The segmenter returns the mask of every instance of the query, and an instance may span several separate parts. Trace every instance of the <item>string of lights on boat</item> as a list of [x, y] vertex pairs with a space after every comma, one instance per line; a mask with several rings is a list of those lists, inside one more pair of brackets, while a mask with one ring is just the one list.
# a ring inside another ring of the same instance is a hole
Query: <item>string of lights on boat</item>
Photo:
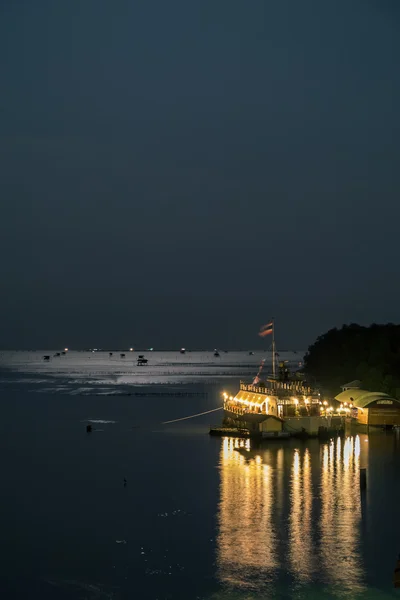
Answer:
[[[230, 395], [226, 392], [223, 392], [222, 395], [225, 402], [230, 401], [234, 401], [245, 406], [255, 407], [265, 402], [267, 403], [271, 400], [269, 396], [259, 396], [255, 399], [250, 400], [249, 397], [244, 399], [236, 396]], [[339, 406], [335, 408], [332, 406], [328, 406], [328, 402], [326, 400], [318, 402], [321, 411], [326, 413], [339, 414], [346, 414], [350, 413], [354, 404], [345, 402]], [[295, 397], [291, 399], [290, 403], [296, 406], [296, 407], [302, 404], [306, 407], [310, 406], [311, 402], [309, 398], [305, 397], [301, 400]]]

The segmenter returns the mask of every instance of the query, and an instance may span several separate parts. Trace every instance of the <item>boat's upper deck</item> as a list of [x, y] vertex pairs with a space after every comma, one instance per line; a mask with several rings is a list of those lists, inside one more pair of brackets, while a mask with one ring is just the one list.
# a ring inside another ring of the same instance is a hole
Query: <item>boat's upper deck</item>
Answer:
[[265, 385], [255, 385], [240, 381], [240, 390], [268, 396], [289, 397], [294, 395], [307, 396], [319, 396], [319, 391], [309, 386], [305, 385], [303, 381], [282, 381], [271, 379], [267, 379]]
[[223, 394], [225, 411], [239, 415], [247, 413], [258, 413], [282, 417], [291, 410], [296, 414], [319, 414], [322, 404], [318, 390], [314, 389], [300, 381], [281, 381], [268, 379], [264, 385], [254, 385], [241, 381], [239, 390], [235, 396], [229, 396], [225, 391]]

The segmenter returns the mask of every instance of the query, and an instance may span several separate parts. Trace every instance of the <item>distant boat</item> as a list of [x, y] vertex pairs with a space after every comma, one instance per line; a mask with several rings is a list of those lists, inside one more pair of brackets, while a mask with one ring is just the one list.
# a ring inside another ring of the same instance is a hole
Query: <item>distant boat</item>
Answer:
[[139, 355], [137, 361], [137, 366], [143, 366], [147, 365], [148, 361], [144, 356], [145, 355]]
[[215, 357], [219, 357], [220, 355], [217, 349], [215, 349], [214, 354]]
[[181, 354], [185, 354], [186, 351], [185, 348], [181, 348], [180, 351]]
[[254, 352], [253, 351], [249, 351], [249, 355], [254, 355]]
[[121, 353], [120, 356], [121, 358], [125, 358], [125, 354], [123, 353]]

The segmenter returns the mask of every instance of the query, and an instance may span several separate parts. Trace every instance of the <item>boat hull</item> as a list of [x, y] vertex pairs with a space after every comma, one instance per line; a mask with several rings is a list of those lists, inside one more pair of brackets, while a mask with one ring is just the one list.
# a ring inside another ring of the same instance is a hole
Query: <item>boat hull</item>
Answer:
[[261, 432], [261, 438], [263, 439], [274, 440], [285, 439], [290, 438], [290, 433], [285, 431], [279, 431], [281, 432], [276, 431], [278, 432]]

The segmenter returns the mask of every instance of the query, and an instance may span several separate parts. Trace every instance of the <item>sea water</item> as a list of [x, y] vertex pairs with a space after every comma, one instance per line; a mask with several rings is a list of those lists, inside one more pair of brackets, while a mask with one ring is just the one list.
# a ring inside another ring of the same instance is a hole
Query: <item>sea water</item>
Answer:
[[[241, 377], [253, 376], [263, 354], [251, 356], [247, 352], [222, 354], [220, 360], [211, 353], [146, 353], [150, 365], [137, 368], [134, 354], [127, 353], [123, 360], [118, 353], [69, 353], [61, 358], [44, 351], [39, 353], [3, 353], [0, 358], [2, 410], [0, 424], [2, 475], [0, 502], [0, 595], [6, 599], [115, 599], [162, 600], [231, 599], [240, 600], [273, 599], [394, 598], [393, 572], [400, 547], [400, 529], [397, 516], [400, 497], [400, 441], [397, 434], [356, 435], [328, 441], [269, 441], [258, 447], [237, 439], [208, 437], [208, 427], [221, 421], [220, 411], [165, 426], [163, 422], [221, 407], [221, 391], [235, 392]], [[367, 468], [367, 490], [359, 491], [359, 468]], [[43, 363], [43, 354], [51, 354], [51, 362]], [[92, 423], [92, 433], [86, 433], [86, 424]], [[298, 355], [286, 355], [295, 364]]]

